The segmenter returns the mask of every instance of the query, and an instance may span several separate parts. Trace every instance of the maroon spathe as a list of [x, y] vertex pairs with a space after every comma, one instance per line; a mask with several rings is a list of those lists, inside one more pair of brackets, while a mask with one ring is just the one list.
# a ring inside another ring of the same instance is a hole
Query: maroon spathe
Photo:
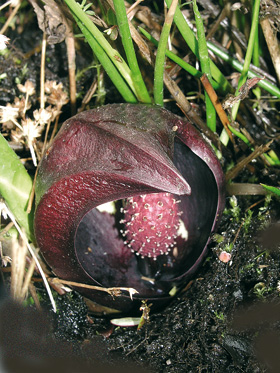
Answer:
[[[44, 156], [40, 165], [36, 186], [36, 201], [35, 230], [37, 242], [47, 262], [57, 276], [67, 280], [108, 287], [133, 287], [140, 293], [134, 299], [153, 299], [153, 303], [170, 298], [169, 291], [175, 287], [179, 288], [195, 271], [205, 255], [210, 234], [214, 230], [224, 206], [224, 178], [220, 164], [210, 146], [190, 123], [164, 109], [153, 106], [126, 104], [114, 104], [81, 113], [65, 122], [55, 140]], [[134, 196], [145, 195], [152, 193], [169, 193], [180, 201], [180, 220], [187, 230], [188, 238], [178, 235], [170, 251], [165, 255], [160, 255], [155, 259], [138, 256], [130, 251], [121, 232], [122, 228], [121, 207], [115, 216], [97, 211], [95, 207], [110, 201], [118, 201]], [[135, 304], [126, 295], [112, 299], [108, 294], [96, 291], [80, 290], [84, 295], [101, 304], [127, 312]]]

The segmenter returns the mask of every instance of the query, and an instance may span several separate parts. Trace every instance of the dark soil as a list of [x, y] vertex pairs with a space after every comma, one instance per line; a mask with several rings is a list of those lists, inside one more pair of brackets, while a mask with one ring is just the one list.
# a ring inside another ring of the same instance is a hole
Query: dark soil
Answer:
[[[114, 372], [149, 371], [158, 373], [209, 372], [253, 372], [280, 372], [280, 280], [279, 276], [280, 264], [280, 203], [279, 198], [267, 196], [245, 196], [234, 198], [228, 195], [226, 209], [216, 235], [214, 235], [207, 259], [185, 290], [162, 311], [150, 314], [150, 321], [139, 330], [135, 327], [113, 327], [108, 319], [89, 314], [83, 299], [76, 291], [63, 296], [55, 295], [58, 309], [57, 315], [52, 312], [44, 288], [38, 286], [44, 312], [43, 316], [32, 306], [24, 307], [16, 304], [4, 294], [0, 314], [0, 345], [3, 357], [3, 363], [7, 372], [59, 371], [76, 372], [99, 371]], [[23, 65], [28, 66], [22, 81], [30, 79], [39, 87], [40, 58], [36, 51], [31, 57], [25, 55], [41, 41], [41, 33], [32, 17], [32, 26], [36, 32], [30, 41], [30, 30], [18, 35], [13, 31], [9, 31], [13, 53], [8, 60], [0, 55], [0, 74], [6, 71], [7, 77], [1, 81], [0, 100], [1, 105], [11, 102], [18, 93], [14, 79], [24, 73]], [[67, 89], [67, 66], [65, 58], [65, 48], [64, 43], [48, 47], [48, 57], [46, 71], [47, 79], [62, 81]], [[279, 180], [279, 169], [264, 167], [262, 163], [255, 162], [254, 166], [243, 171], [235, 181], [242, 182], [263, 182], [274, 186]], [[265, 143], [270, 138], [264, 128], [257, 120], [257, 114], [245, 112], [243, 121], [248, 123], [248, 131], [252, 133], [258, 144]], [[89, 69], [78, 82], [78, 91], [82, 97], [89, 87], [96, 72]], [[78, 69], [82, 69], [90, 62], [89, 54], [78, 52]], [[106, 103], [122, 101], [113, 87], [107, 91]], [[231, 259], [227, 264], [219, 260], [219, 253], [226, 248], [231, 248]], [[235, 157], [231, 156], [222, 160], [225, 171]], [[277, 123], [277, 113], [269, 112], [270, 123]], [[68, 106], [62, 114], [62, 120], [70, 115]], [[279, 152], [279, 139], [272, 146]], [[175, 106], [170, 105], [170, 109], [176, 111]], [[249, 99], [243, 104], [250, 106]]]

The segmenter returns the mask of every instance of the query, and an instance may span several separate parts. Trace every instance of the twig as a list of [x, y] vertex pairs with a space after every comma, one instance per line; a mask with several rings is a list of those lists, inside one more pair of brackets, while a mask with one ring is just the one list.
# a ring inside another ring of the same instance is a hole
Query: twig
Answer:
[[213, 37], [213, 36], [217, 30], [220, 26], [221, 22], [226, 18], [227, 14], [231, 13], [230, 12], [231, 3], [227, 3], [223, 8], [220, 14], [216, 20], [210, 28], [207, 34], [206, 38], [207, 40]]
[[228, 181], [235, 178], [244, 167], [251, 162], [251, 161], [264, 153], [269, 150], [270, 145], [272, 144], [273, 140], [272, 140], [265, 144], [258, 147], [248, 156], [236, 164], [236, 166], [234, 167], [226, 173], [225, 177], [226, 181]]
[[134, 352], [136, 350], [148, 339], [147, 336], [141, 341], [141, 342], [130, 350], [126, 355], [127, 356]]
[[132, 299], [133, 295], [138, 293], [138, 291], [132, 288], [122, 287], [116, 287], [108, 288], [97, 286], [85, 284], [80, 283], [71, 281], [63, 280], [59, 278], [49, 278], [49, 282], [54, 284], [59, 283], [71, 286], [78, 287], [95, 290], [99, 291], [106, 292], [112, 296], [119, 296], [121, 295], [121, 291], [127, 291], [129, 294], [132, 301]]

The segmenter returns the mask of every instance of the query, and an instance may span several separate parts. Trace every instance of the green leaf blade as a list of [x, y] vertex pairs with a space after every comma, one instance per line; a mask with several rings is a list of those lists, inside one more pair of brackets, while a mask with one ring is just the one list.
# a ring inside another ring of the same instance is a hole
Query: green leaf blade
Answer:
[[280, 188], [266, 185], [265, 184], [261, 184], [263, 187], [264, 188], [269, 191], [277, 195], [278, 196], [280, 196]]
[[32, 179], [19, 159], [2, 135], [0, 133], [0, 195], [3, 197], [9, 208], [22, 228], [24, 229], [26, 234], [29, 239], [34, 240], [33, 231], [33, 210], [29, 215], [27, 212], [27, 207], [32, 188]]

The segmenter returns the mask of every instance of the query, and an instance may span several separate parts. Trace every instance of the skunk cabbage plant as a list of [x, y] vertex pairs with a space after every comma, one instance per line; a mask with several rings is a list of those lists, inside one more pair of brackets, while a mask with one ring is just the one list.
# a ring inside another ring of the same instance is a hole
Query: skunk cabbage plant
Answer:
[[78, 114], [65, 122], [56, 138], [45, 154], [39, 167], [36, 188], [35, 232], [37, 241], [45, 259], [57, 277], [66, 280], [109, 288], [114, 287], [133, 288], [139, 292], [131, 298], [126, 294], [112, 298], [108, 293], [82, 288], [78, 289], [83, 295], [101, 305], [125, 312], [147, 299], [155, 305], [162, 305], [176, 293], [194, 273], [205, 256], [210, 237], [215, 228], [224, 207], [224, 179], [222, 169], [211, 147], [188, 121], [160, 107], [132, 104], [113, 104]]

